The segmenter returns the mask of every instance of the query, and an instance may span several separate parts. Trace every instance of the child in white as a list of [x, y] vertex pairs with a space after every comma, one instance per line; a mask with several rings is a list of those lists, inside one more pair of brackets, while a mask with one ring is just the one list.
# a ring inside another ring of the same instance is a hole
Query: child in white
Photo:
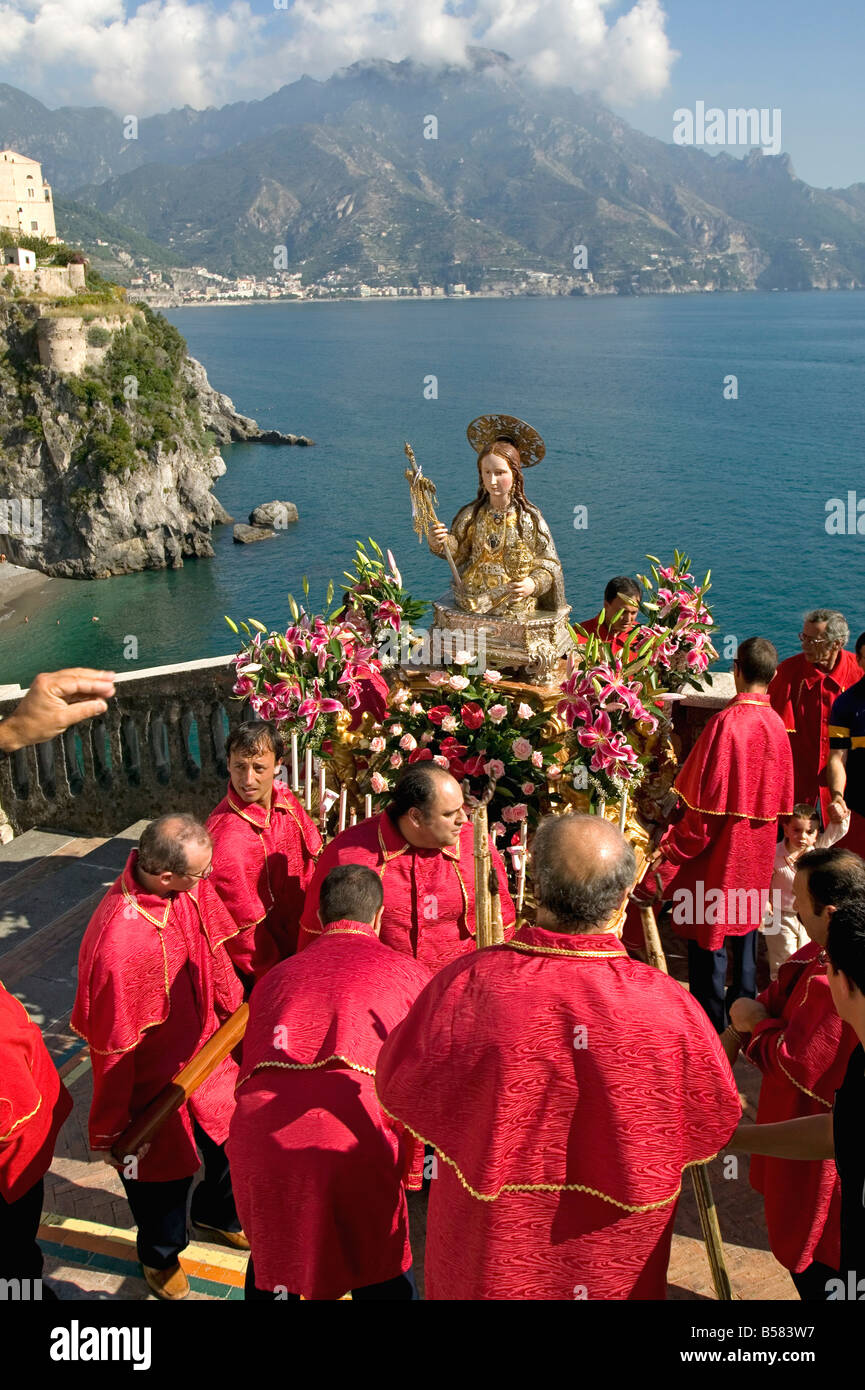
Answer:
[[781, 965], [811, 940], [796, 913], [793, 895], [793, 885], [797, 860], [807, 851], [817, 848], [827, 848], [842, 839], [849, 829], [850, 815], [847, 811], [841, 820], [829, 820], [825, 830], [818, 833], [818, 822], [815, 807], [797, 803], [789, 817], [782, 819], [783, 838], [777, 846], [770, 894], [761, 930], [765, 934], [771, 979], [776, 980]]

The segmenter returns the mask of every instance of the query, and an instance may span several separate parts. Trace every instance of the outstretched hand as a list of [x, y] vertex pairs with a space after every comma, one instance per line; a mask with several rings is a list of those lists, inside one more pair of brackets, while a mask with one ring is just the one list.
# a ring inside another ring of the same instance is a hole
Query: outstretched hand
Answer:
[[20, 748], [50, 740], [81, 721], [99, 716], [107, 711], [107, 700], [115, 694], [114, 673], [87, 668], [68, 668], [55, 672], [38, 674], [26, 694], [14, 711], [0, 723], [0, 751], [12, 752]]

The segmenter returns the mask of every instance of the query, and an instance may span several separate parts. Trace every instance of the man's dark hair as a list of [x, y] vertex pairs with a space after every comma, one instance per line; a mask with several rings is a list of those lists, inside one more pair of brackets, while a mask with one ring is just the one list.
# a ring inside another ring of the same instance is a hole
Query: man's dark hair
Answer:
[[327, 875], [321, 884], [319, 906], [322, 923], [326, 925], [336, 920], [349, 919], [371, 924], [383, 901], [383, 890], [380, 878], [374, 871], [364, 866], [355, 864], [336, 865]]
[[387, 814], [394, 825], [411, 809], [418, 808], [424, 821], [429, 819], [435, 799], [438, 785], [442, 777], [452, 775], [446, 770], [428, 760], [410, 765], [405, 769], [394, 785], [391, 798], [387, 807]]
[[826, 951], [834, 969], [841, 972], [865, 995], [865, 900], [855, 899], [843, 904], [829, 919]]
[[778, 665], [778, 653], [773, 643], [767, 639], [759, 637], [752, 637], [741, 643], [737, 649], [736, 662], [746, 684], [769, 684], [774, 676]]
[[641, 589], [637, 582], [631, 577], [622, 575], [612, 578], [607, 584], [604, 591], [604, 602], [610, 602], [618, 596], [626, 597], [634, 600], [637, 604], [641, 599]]
[[858, 898], [865, 899], [865, 862], [851, 850], [836, 846], [807, 851], [796, 862], [796, 870], [807, 873], [807, 888], [815, 910], [818, 915], [828, 906], [838, 907]]
[[139, 840], [138, 855], [138, 866], [143, 872], [155, 875], [168, 871], [180, 876], [185, 876], [188, 870], [187, 847], [191, 844], [202, 845], [211, 843], [207, 829], [191, 815], [184, 813], [170, 813], [153, 821], [144, 829]]
[[863, 647], [865, 647], [865, 631], [857, 637], [855, 645], [855, 656], [859, 656]]
[[611, 868], [604, 863], [596, 874], [577, 878], [572, 867], [569, 850], [571, 816], [549, 815], [542, 820], [536, 832], [532, 849], [532, 862], [537, 904], [555, 917], [557, 922], [556, 931], [586, 933], [605, 926], [633, 883], [636, 875], [636, 862], [632, 846], [622, 837], [621, 854]]
[[234, 751], [241, 756], [251, 757], [264, 751], [272, 751], [277, 762], [283, 759], [285, 751], [284, 741], [275, 723], [268, 720], [256, 720], [242, 723], [232, 730], [227, 737], [225, 745], [226, 758], [229, 759]]

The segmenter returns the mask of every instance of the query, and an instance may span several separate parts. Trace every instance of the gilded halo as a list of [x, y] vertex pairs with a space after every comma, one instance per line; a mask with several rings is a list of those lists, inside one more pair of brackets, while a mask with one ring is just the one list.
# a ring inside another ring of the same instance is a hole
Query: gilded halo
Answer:
[[499, 439], [513, 444], [518, 448], [523, 468], [530, 468], [540, 463], [545, 454], [545, 444], [538, 432], [526, 422], [512, 416], [501, 414], [489, 414], [475, 418], [467, 428], [467, 437], [473, 449], [479, 454], [487, 447]]

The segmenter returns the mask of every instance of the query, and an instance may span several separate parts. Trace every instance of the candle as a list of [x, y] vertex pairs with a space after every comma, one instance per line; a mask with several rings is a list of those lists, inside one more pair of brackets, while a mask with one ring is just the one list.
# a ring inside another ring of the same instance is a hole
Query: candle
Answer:
[[598, 802], [596, 814], [601, 817], [605, 817], [606, 799], [601, 797]]
[[291, 737], [291, 790], [296, 794], [299, 790], [299, 770], [298, 747], [298, 737], [296, 732], [292, 732]]
[[307, 748], [305, 755], [304, 794], [304, 806], [307, 811], [311, 811], [312, 781], [313, 783], [313, 757], [311, 748]]
[[364, 817], [369, 819], [372, 815], [372, 798], [371, 794], [366, 794], [364, 800]]
[[619, 824], [619, 830], [624, 833], [626, 821], [628, 801], [628, 793], [627, 788], [623, 788], [620, 805]]
[[327, 812], [326, 791], [326, 770], [322, 763], [319, 769], [319, 781], [318, 785], [319, 799], [319, 818], [321, 826], [324, 826]]
[[527, 821], [522, 821], [520, 828], [520, 853], [517, 898], [517, 912], [519, 913], [522, 909], [524, 899], [527, 861]]
[[352, 827], [356, 825], [357, 821], [357, 814], [356, 809], [352, 808], [350, 815], [349, 825]]
[[344, 830], [346, 826], [347, 804], [347, 789], [343, 786], [340, 791], [339, 804], [339, 813], [338, 828], [340, 832]]

